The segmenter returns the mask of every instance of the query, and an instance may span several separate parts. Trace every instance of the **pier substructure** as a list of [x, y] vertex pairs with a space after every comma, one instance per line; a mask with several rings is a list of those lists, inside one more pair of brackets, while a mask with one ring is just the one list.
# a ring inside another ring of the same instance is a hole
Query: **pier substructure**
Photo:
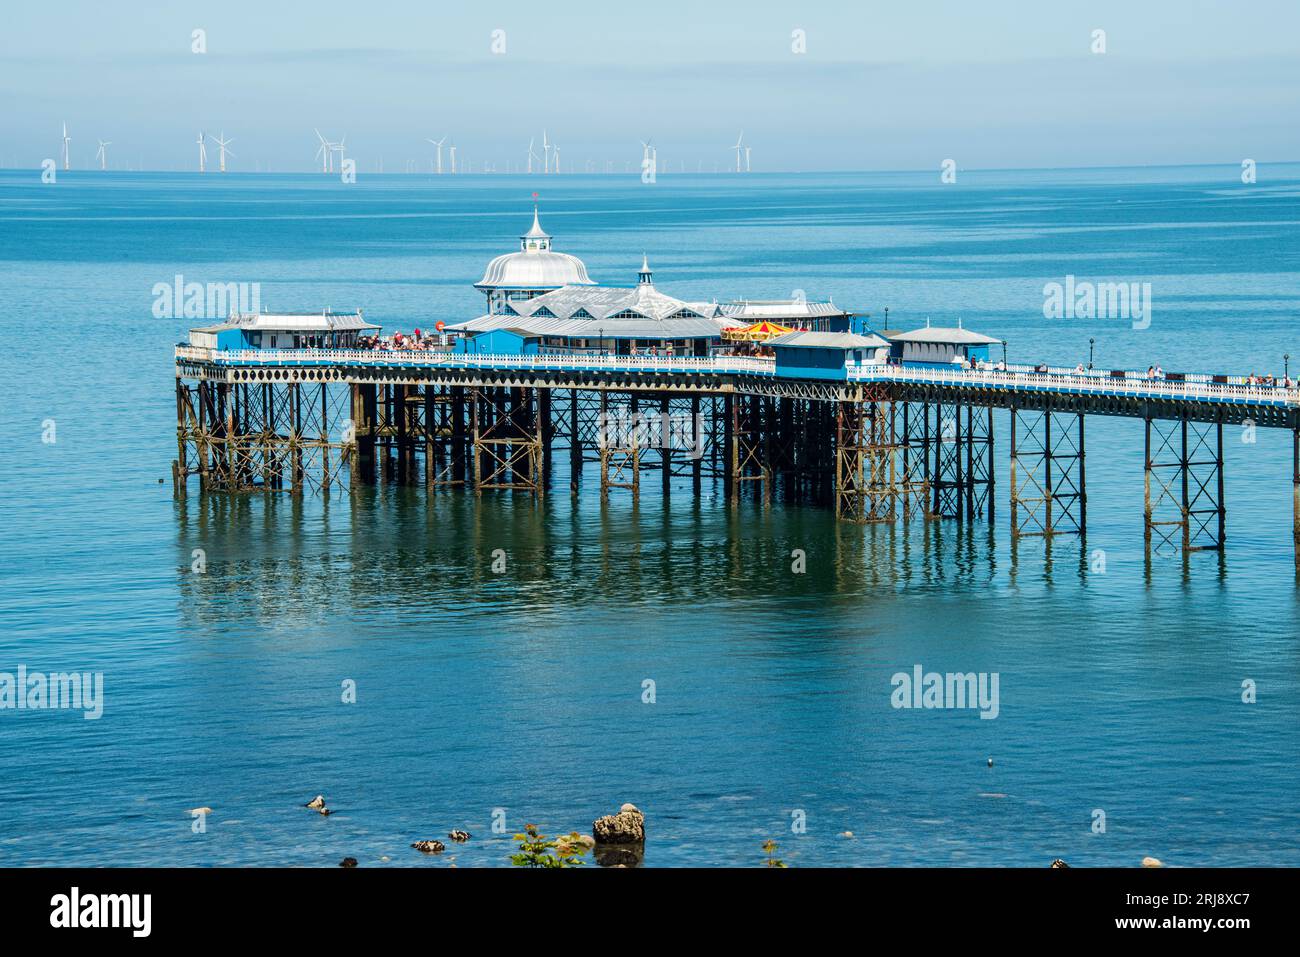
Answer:
[[994, 427], [992, 406], [954, 400], [949, 402], [935, 400], [909, 403], [904, 429], [906, 452], [904, 458], [909, 476], [919, 475], [928, 490], [927, 517], [956, 519], [960, 521], [994, 517]]
[[544, 478], [543, 455], [544, 437], [541, 417], [536, 404], [537, 390], [529, 387], [486, 387], [471, 389], [469, 399], [472, 442], [471, 476], [476, 494], [488, 489], [524, 491], [538, 497], [543, 495]]
[[772, 497], [773, 479], [772, 461], [773, 457], [772, 441], [774, 398], [763, 396], [739, 394], [731, 397], [728, 445], [728, 455], [730, 476], [729, 497], [733, 505], [737, 503], [747, 487], [753, 487], [759, 500], [769, 505]]
[[201, 380], [191, 387], [178, 378], [176, 388], [178, 456], [173, 465], [174, 485], [180, 493], [190, 475], [198, 475], [200, 491], [225, 492], [255, 491], [329, 492], [334, 485], [347, 486], [344, 475], [356, 446], [346, 427], [337, 441], [329, 434], [332, 423], [347, 423], [345, 388], [327, 383], [274, 383], [248, 384]]
[[914, 480], [905, 462], [894, 398], [887, 385], [873, 385], [865, 389], [862, 402], [838, 402], [836, 412], [836, 450], [835, 493], [837, 518], [857, 523], [893, 522], [900, 513], [906, 518], [911, 515], [913, 499], [924, 490], [924, 483]]
[[1085, 416], [1082, 412], [1053, 405], [1050, 399], [1036, 408], [1019, 408], [1013, 404], [1009, 411], [1011, 529], [1013, 538], [1041, 535], [1047, 537], [1063, 533], [1086, 534]]
[[601, 484], [601, 501], [607, 501], [611, 490], [623, 489], [631, 492], [634, 499], [639, 498], [640, 484], [642, 430], [639, 426], [640, 412], [638, 396], [634, 393], [628, 396], [627, 405], [619, 409], [611, 403], [611, 393], [602, 390], [599, 394], [599, 421], [596, 446], [599, 453]]
[[1145, 417], [1145, 540], [1148, 550], [1153, 547], [1158, 551], [1170, 547], [1189, 551], [1222, 549], [1225, 538], [1226, 512], [1224, 508], [1222, 422], [1201, 422], [1185, 417], [1169, 420], [1149, 416]]

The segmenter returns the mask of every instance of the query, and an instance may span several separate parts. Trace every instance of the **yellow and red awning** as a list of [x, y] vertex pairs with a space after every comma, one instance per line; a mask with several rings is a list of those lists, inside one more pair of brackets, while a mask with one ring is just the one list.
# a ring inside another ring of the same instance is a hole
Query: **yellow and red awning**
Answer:
[[736, 341], [763, 341], [792, 332], [794, 329], [776, 323], [764, 320], [747, 327], [726, 330], [722, 333], [724, 339]]

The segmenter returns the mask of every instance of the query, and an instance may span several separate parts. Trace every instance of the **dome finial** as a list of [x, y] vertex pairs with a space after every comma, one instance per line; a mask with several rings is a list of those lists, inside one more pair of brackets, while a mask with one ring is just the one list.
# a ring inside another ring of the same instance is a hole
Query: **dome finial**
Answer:
[[526, 251], [544, 251], [549, 250], [551, 237], [540, 226], [537, 198], [537, 193], [533, 192], [534, 204], [534, 221], [528, 232], [521, 236], [521, 250]]
[[648, 264], [648, 257], [643, 251], [643, 262], [638, 274], [638, 282], [642, 285], [652, 285], [652, 273]]

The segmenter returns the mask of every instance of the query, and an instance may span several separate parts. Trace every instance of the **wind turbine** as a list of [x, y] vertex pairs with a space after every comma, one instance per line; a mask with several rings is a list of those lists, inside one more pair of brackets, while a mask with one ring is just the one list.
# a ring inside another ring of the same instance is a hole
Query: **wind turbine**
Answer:
[[550, 173], [550, 155], [551, 145], [548, 139], [546, 130], [544, 130], [543, 144], [544, 158], [544, 173]]
[[322, 165], [322, 173], [330, 173], [333, 169], [333, 153], [335, 145], [322, 136], [318, 129], [314, 130], [318, 138], [320, 144], [315, 156], [321, 159]]
[[438, 140], [428, 139], [427, 141], [436, 146], [437, 150], [436, 171], [439, 175], [443, 173], [442, 162], [442, 146], [447, 137], [445, 136]]
[[558, 144], [552, 143], [552, 147], [554, 152], [554, 172], [558, 174], [560, 171], [560, 148]]
[[[341, 170], [345, 159], [345, 146], [346, 134], [339, 142], [329, 144], [331, 152], [337, 152], [339, 155], [339, 164]], [[331, 170], [333, 168], [331, 160]]]
[[449, 146], [450, 156], [450, 173], [454, 175], [457, 173], [456, 159], [456, 147], [454, 142]]
[[220, 136], [213, 138], [219, 149], [219, 169], [221, 173], [226, 173], [226, 160], [227, 154], [234, 156], [233, 151], [228, 149], [229, 145], [233, 140], [226, 140], [224, 137], [224, 130]]
[[647, 169], [653, 169], [657, 167], [657, 148], [653, 146], [653, 138], [641, 142], [643, 147], [643, 158], [642, 167], [643, 171]]
[[70, 138], [68, 134], [66, 121], [64, 121], [62, 129], [63, 153], [63, 167], [66, 172], [70, 167], [70, 159], [69, 150]]
[[751, 172], [751, 146], [746, 145], [744, 149], [745, 159], [745, 172], [747, 173]]
[[533, 172], [533, 163], [535, 159], [539, 158], [535, 151], [535, 138], [530, 138], [527, 155], [527, 171], [530, 176]]
[[101, 163], [101, 171], [106, 170], [106, 146], [111, 145], [111, 141], [103, 141], [98, 141], [99, 147], [96, 155]]
[[733, 148], [736, 150], [736, 172], [739, 173], [742, 171], [741, 164], [741, 153], [743, 137], [743, 129], [739, 135], [736, 143]]
[[205, 136], [201, 129], [198, 136], [197, 144], [199, 148], [199, 172], [204, 173], [206, 169], [206, 155]]

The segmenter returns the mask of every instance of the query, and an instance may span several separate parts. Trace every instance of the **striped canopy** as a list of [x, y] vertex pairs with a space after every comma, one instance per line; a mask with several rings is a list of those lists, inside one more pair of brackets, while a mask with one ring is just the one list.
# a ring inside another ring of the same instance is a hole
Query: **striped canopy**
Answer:
[[776, 323], [764, 320], [746, 327], [724, 330], [723, 335], [724, 339], [736, 341], [765, 341], [772, 338], [790, 333], [794, 329]]

